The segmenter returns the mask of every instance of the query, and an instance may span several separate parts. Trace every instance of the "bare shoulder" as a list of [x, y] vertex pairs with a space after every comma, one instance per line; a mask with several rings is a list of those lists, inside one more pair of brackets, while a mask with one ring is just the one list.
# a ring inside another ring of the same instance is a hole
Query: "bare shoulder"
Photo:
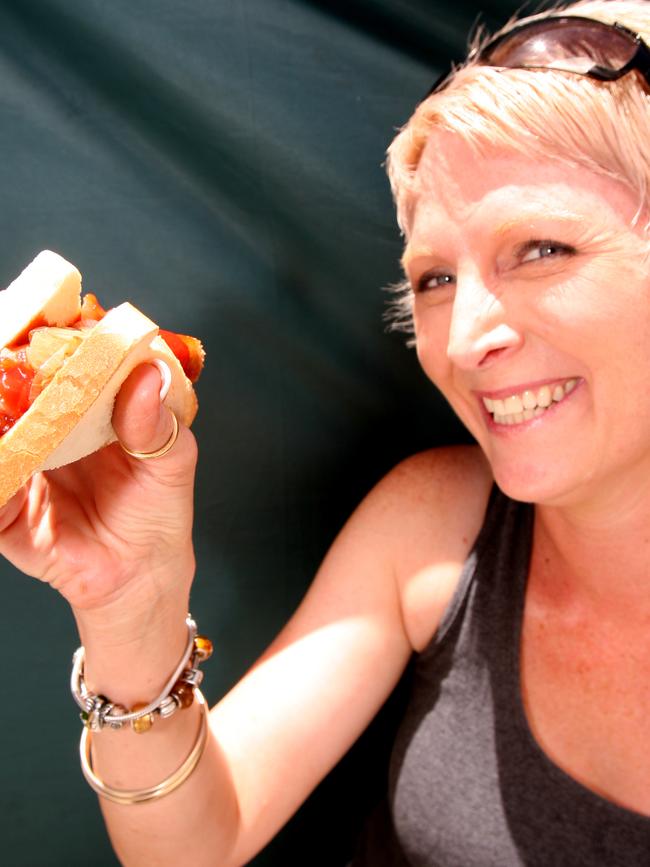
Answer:
[[399, 593], [405, 627], [412, 645], [418, 651], [429, 642], [455, 590], [463, 564], [481, 528], [493, 480], [489, 465], [478, 447], [458, 446], [430, 450], [410, 457], [395, 467], [374, 490], [370, 497], [384, 531], [387, 544], [384, 553], [391, 559]]
[[391, 494], [401, 493], [410, 499], [415, 493], [418, 497], [430, 498], [432, 503], [439, 503], [441, 495], [450, 504], [474, 490], [477, 484], [487, 488], [488, 494], [493, 479], [489, 465], [481, 450], [476, 446], [447, 446], [424, 451], [407, 458], [395, 466], [380, 483], [378, 490], [385, 485], [391, 486]]
[[474, 446], [453, 446], [428, 450], [407, 458], [391, 470], [372, 491], [363, 506], [377, 512], [385, 520], [395, 519], [396, 541], [402, 543], [409, 538], [413, 541], [420, 539], [423, 546], [429, 550], [452, 533], [467, 536], [470, 544], [480, 528], [493, 479], [489, 465], [479, 448]]

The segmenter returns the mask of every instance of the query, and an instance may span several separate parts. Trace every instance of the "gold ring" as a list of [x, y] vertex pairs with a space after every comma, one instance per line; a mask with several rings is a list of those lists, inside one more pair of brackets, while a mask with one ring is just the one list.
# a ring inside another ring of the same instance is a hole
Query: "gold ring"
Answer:
[[158, 449], [150, 452], [146, 452], [131, 450], [120, 442], [120, 446], [125, 453], [134, 458], [140, 460], [145, 460], [162, 457], [168, 453], [173, 447], [179, 435], [179, 425], [178, 420], [174, 412], [170, 409], [169, 411], [171, 415], [173, 424], [172, 432], [168, 440]]

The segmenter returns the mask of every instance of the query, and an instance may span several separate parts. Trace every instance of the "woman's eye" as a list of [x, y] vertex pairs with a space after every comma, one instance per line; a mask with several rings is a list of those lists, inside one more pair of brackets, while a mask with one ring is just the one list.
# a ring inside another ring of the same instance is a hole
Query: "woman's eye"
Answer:
[[429, 290], [444, 288], [455, 285], [455, 276], [451, 274], [443, 272], [439, 273], [430, 273], [430, 272], [420, 277], [416, 284], [416, 292], [423, 292]]
[[519, 251], [519, 260], [523, 263], [531, 262], [543, 259], [556, 257], [570, 255], [576, 252], [574, 248], [569, 245], [550, 240], [538, 241], [540, 240], [532, 240], [523, 245]]

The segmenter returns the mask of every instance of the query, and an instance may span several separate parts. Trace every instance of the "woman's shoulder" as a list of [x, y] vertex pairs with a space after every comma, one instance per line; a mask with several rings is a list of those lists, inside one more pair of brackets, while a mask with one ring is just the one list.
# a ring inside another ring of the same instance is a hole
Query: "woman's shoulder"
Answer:
[[473, 528], [479, 529], [493, 482], [491, 469], [481, 450], [475, 446], [450, 446], [427, 450], [409, 457], [399, 463], [384, 477], [371, 494], [373, 498], [381, 502], [384, 507], [406, 515], [420, 527], [423, 522], [435, 536], [439, 531], [445, 536], [448, 530], [464, 526], [470, 534]]
[[400, 593], [404, 621], [413, 647], [420, 650], [428, 644], [454, 593], [465, 561], [481, 528], [493, 481], [489, 465], [478, 447], [458, 446], [433, 449], [419, 453], [401, 462], [382, 480], [373, 493], [381, 510], [386, 510], [395, 527], [390, 553]]
[[486, 487], [489, 493], [492, 482], [492, 473], [488, 462], [480, 448], [473, 445], [459, 445], [434, 448], [423, 451], [406, 458], [396, 465], [386, 476], [386, 480], [396, 480], [399, 484], [403, 483], [410, 487], [422, 488], [423, 492], [433, 491], [434, 495], [447, 494], [451, 499], [456, 495], [475, 490], [477, 485]]

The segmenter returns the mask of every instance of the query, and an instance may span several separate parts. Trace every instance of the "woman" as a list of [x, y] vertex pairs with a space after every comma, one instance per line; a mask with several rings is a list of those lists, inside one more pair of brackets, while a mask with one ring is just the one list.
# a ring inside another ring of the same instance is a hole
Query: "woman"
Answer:
[[[395, 749], [391, 789], [392, 821], [371, 827], [356, 864], [464, 865], [575, 864], [640, 865], [650, 854], [650, 605], [647, 528], [650, 524], [650, 411], [640, 397], [650, 389], [650, 292], [647, 197], [650, 70], [645, 47], [615, 27], [599, 27], [597, 21], [618, 22], [650, 39], [650, 13], [643, 0], [616, 0], [571, 6], [575, 27], [540, 16], [544, 30], [523, 29], [486, 50], [423, 103], [390, 149], [390, 169], [406, 244], [404, 256], [419, 360], [481, 446], [423, 453], [398, 466], [363, 502], [335, 542], [298, 612], [249, 674], [211, 711], [208, 737], [200, 700], [178, 712], [169, 687], [190, 656], [192, 669], [201, 661], [185, 621], [192, 577], [191, 504], [195, 443], [186, 429], [164, 455], [144, 461], [116, 447], [36, 480], [1, 512], [0, 545], [16, 566], [57, 588], [73, 607], [86, 657], [76, 668], [75, 688], [89, 709], [91, 737], [86, 773], [100, 800], [116, 851], [124, 864], [244, 865], [270, 839], [359, 735], [391, 691], [414, 652], [418, 654], [413, 694]], [[134, 373], [121, 391], [114, 413], [115, 428], [125, 448], [147, 454], [169, 441], [172, 423], [158, 403], [159, 373], [147, 365]], [[131, 708], [145, 736], [122, 724]], [[157, 706], [154, 725], [142, 702]], [[535, 57], [543, 36], [549, 53]]]

